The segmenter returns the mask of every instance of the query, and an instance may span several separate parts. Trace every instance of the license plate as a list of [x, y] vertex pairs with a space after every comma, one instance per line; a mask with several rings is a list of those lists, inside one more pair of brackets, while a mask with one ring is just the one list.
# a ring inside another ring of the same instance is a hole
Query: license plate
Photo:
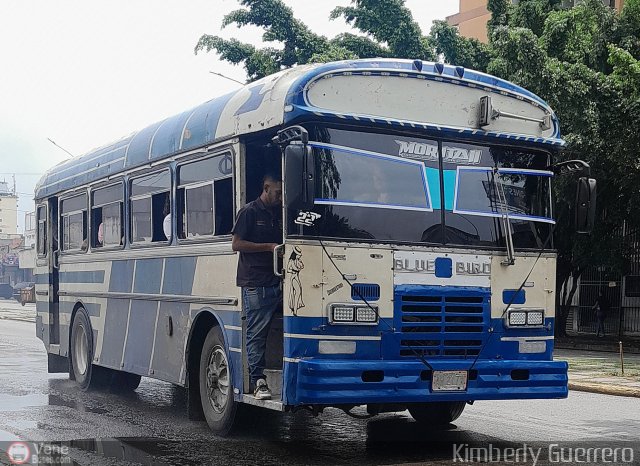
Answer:
[[467, 387], [467, 381], [468, 375], [467, 371], [434, 371], [432, 378], [432, 391], [465, 391]]

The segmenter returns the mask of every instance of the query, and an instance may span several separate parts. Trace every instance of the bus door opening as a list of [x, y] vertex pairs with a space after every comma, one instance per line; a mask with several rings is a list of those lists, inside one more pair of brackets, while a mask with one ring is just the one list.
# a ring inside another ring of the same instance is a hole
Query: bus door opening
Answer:
[[[245, 177], [246, 195], [245, 204], [257, 199], [262, 191], [263, 177], [268, 174], [273, 175], [281, 178], [281, 152], [279, 148], [271, 145], [270, 139], [266, 138], [255, 142], [247, 143], [245, 147]], [[265, 375], [273, 396], [272, 400], [279, 400], [281, 394], [283, 359], [283, 319], [282, 304], [274, 314], [267, 339], [265, 358]], [[246, 351], [243, 352], [244, 393], [251, 393], [248, 365], [246, 358]], [[246, 348], [246, 318], [242, 323], [243, 331], [243, 348]], [[283, 265], [279, 263], [280, 271]]]

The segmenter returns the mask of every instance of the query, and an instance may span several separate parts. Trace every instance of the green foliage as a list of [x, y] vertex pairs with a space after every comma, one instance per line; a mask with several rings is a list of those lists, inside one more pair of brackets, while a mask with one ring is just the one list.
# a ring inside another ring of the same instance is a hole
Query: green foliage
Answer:
[[541, 36], [544, 29], [545, 22], [550, 12], [559, 9], [562, 0], [520, 0], [513, 10], [510, 20], [510, 25], [529, 29], [537, 36]]
[[392, 56], [404, 58], [431, 60], [435, 58], [433, 51], [423, 39], [419, 24], [414, 20], [410, 11], [404, 4], [405, 0], [353, 0], [354, 6], [346, 7], [336, 7], [331, 14], [332, 19], [343, 17], [347, 23], [372, 37], [378, 42], [388, 44]]
[[491, 12], [491, 17], [488, 22], [487, 26], [489, 39], [492, 40], [492, 36], [496, 29], [509, 25], [509, 19], [511, 11], [511, 0], [488, 0], [487, 5], [488, 10]]
[[436, 54], [443, 54], [447, 62], [468, 68], [482, 71], [486, 70], [491, 57], [490, 54], [489, 46], [475, 39], [461, 36], [456, 28], [450, 25], [445, 21], [435, 21], [430, 32], [430, 41], [435, 47]]

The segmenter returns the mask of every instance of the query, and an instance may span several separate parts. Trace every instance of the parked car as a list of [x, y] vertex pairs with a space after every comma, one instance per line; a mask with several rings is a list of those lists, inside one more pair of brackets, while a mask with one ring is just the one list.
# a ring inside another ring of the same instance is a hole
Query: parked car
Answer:
[[6, 283], [0, 283], [0, 297], [6, 299], [10, 299], [13, 295], [13, 288], [10, 284]]
[[13, 293], [12, 295], [14, 299], [20, 302], [21, 302], [21, 290], [25, 288], [27, 288], [34, 287], [35, 283], [33, 282], [19, 282], [13, 286]]

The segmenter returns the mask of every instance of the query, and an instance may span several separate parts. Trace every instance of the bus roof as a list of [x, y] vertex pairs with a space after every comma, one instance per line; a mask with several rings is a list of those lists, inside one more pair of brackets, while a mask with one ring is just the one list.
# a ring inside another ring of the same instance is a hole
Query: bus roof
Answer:
[[[36, 187], [35, 198], [39, 199], [78, 187], [124, 171], [168, 158], [179, 153], [198, 149], [227, 138], [260, 131], [311, 118], [340, 121], [351, 120], [355, 124], [380, 124], [439, 132], [444, 137], [464, 137], [468, 139], [509, 139], [516, 143], [522, 143], [563, 146], [557, 119], [547, 104], [534, 94], [510, 82], [482, 73], [458, 67], [427, 62], [395, 59], [364, 59], [300, 66], [285, 70], [252, 83], [179, 114], [160, 121], [115, 142], [63, 162], [46, 172]], [[489, 95], [497, 107], [505, 113], [521, 115], [526, 118], [497, 117], [488, 125], [479, 126], [480, 96]], [[546, 115], [551, 124], [546, 127], [534, 123]]]

